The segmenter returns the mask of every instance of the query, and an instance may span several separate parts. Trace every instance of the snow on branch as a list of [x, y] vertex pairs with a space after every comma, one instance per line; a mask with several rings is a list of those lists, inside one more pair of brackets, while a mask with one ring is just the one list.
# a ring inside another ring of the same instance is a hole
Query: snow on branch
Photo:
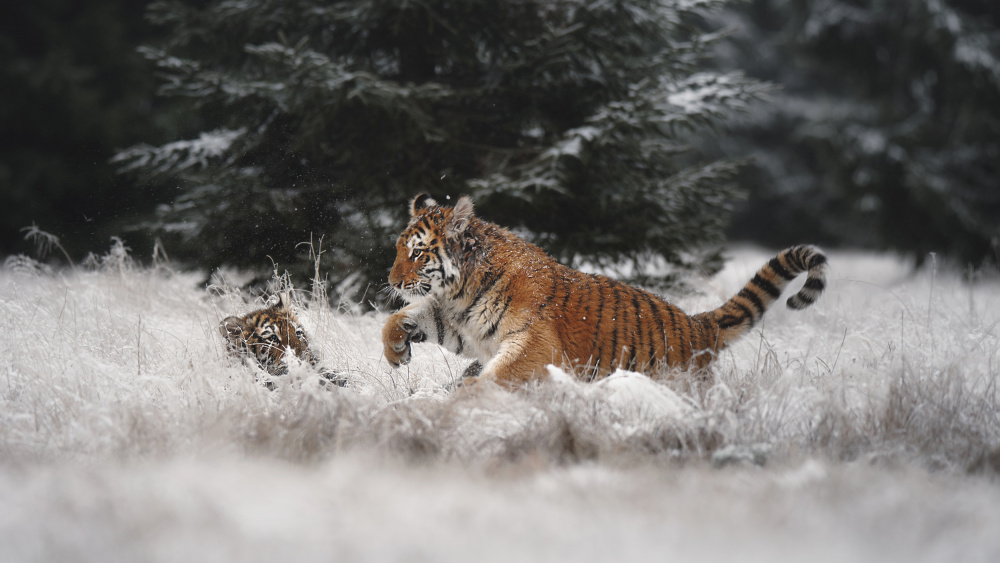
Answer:
[[745, 110], [749, 102], [756, 99], [771, 87], [748, 79], [738, 73], [720, 75], [709, 73], [698, 73], [667, 88], [666, 101], [672, 106], [681, 110], [683, 114], [689, 116], [705, 114], [717, 115], [733, 110]]
[[771, 89], [771, 85], [746, 78], [740, 73], [719, 74], [711, 73], [699, 73], [679, 81], [664, 80], [660, 82], [644, 81], [633, 86], [633, 91], [628, 99], [605, 105], [588, 119], [588, 123], [602, 130], [649, 130], [656, 127], [668, 126], [672, 132], [676, 128], [693, 129], [697, 127], [714, 125], [720, 117], [734, 111], [745, 111], [751, 102], [759, 99]]
[[956, 61], [960, 63], [973, 72], [982, 72], [991, 80], [995, 88], [1000, 89], [1000, 61], [990, 50], [997, 51], [997, 45], [1000, 41], [982, 34], [972, 34], [957, 38], [953, 52]]
[[145, 144], [137, 145], [120, 152], [110, 159], [112, 163], [122, 163], [122, 172], [145, 168], [154, 174], [177, 173], [196, 167], [207, 167], [212, 160], [222, 158], [236, 141], [246, 133], [246, 127], [235, 130], [221, 129], [201, 133], [198, 139], [177, 141], [158, 147]]

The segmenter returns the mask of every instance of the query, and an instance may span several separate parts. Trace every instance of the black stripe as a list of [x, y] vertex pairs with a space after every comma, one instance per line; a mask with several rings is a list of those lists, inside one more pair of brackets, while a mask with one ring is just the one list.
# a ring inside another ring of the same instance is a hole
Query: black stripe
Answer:
[[712, 350], [717, 350], [721, 335], [721, 327], [718, 322], [715, 322], [707, 316], [703, 317], [709, 341], [709, 345]]
[[560, 284], [560, 278], [553, 276], [551, 279], [552, 284], [552, 288], [547, 296], [544, 300], [546, 306], [552, 302], [559, 290]]
[[588, 275], [584, 275], [581, 286], [577, 292], [576, 312], [584, 317], [583, 322], [586, 323], [586, 317], [590, 317], [590, 308], [585, 306], [588, 299], [592, 297], [593, 286], [592, 288], [593, 281], [592, 277]]
[[825, 255], [819, 253], [815, 253], [809, 260], [809, 269], [812, 269], [823, 264], [827, 262], [827, 259]]
[[781, 263], [778, 257], [774, 257], [768, 263], [768, 264], [776, 274], [783, 278], [787, 280], [791, 280], [795, 278], [795, 275], [790, 273]]
[[807, 289], [819, 291], [823, 291], [825, 288], [825, 281], [820, 278], [815, 278], [809, 277], [803, 287]]
[[743, 287], [738, 294], [738, 296], [741, 296], [751, 302], [757, 309], [759, 313], [759, 316], [762, 316], [766, 310], [766, 309], [763, 303], [760, 299], [759, 296], [747, 287]]
[[[455, 259], [455, 255], [450, 246], [443, 246], [444, 254], [444, 259], [450, 261], [454, 267], [460, 271], [460, 263]], [[453, 284], [454, 280], [455, 274], [452, 274], [446, 278], [447, 284]]]
[[[672, 306], [665, 304], [670, 319], [671, 327], [670, 336], [676, 338], [677, 338], [678, 334], [675, 314]], [[669, 358], [669, 338], [665, 336], [664, 342], [665, 350], [667, 350], [667, 355]]]
[[742, 304], [737, 302], [733, 302], [732, 305], [740, 309], [744, 313], [745, 317], [749, 319], [752, 326], [754, 323], [754, 317], [752, 313], [746, 306]]
[[[664, 340], [663, 344], [664, 348], [664, 359], [666, 358], [667, 350], [665, 331], [662, 315], [654, 301], [654, 297], [650, 294], [646, 292], [645, 296], [650, 306], [651, 311], [655, 318], [659, 332], [657, 337]], [[650, 350], [651, 362], [656, 353], [652, 337], [650, 339]]]
[[694, 315], [686, 315], [686, 318], [689, 330], [689, 334], [688, 341], [691, 348], [691, 354], [687, 361], [688, 368], [690, 367], [692, 361], [701, 349], [700, 336], [699, 338], [700, 333], [698, 329], [699, 321]]
[[439, 308], [435, 306], [433, 307], [434, 317], [436, 327], [438, 334], [438, 344], [443, 346], [444, 342], [444, 331], [445, 329], [442, 317]]
[[462, 298], [464, 296], [466, 285], [470, 276], [462, 275], [461, 284], [453, 298], [457, 300]]
[[[611, 361], [612, 366], [618, 358], [620, 351], [618, 347], [619, 331], [620, 322], [618, 318], [620, 315], [620, 307], [621, 301], [619, 297], [619, 292], [615, 291], [613, 297], [615, 301], [614, 314], [612, 321], [613, 322], [612, 345], [612, 352]], [[618, 290], [617, 282], [612, 282], [616, 284], [611, 288], [614, 290]]]
[[789, 298], [789, 307], [795, 309], [803, 309], [815, 303], [815, 299], [811, 297], [797, 294]]
[[456, 354], [461, 354], [464, 349], [464, 341], [460, 334], [455, 335], [457, 336], [458, 341]]
[[762, 277], [758, 272], [750, 282], [755, 285], [768, 295], [773, 299], [777, 299], [780, 295], [780, 291], [773, 283]]
[[681, 312], [682, 315], [681, 320], [687, 324], [687, 337], [681, 338], [682, 352], [682, 361], [685, 365], [689, 363], [693, 354], [693, 350], [691, 348], [691, 338], [693, 335], [693, 331], [691, 323], [691, 317], [685, 313]]
[[716, 348], [718, 336], [718, 330], [713, 330], [713, 326], [711, 320], [706, 316], [699, 317], [699, 318], [706, 340], [706, 350], [712, 351], [713, 355]]
[[444, 277], [444, 270], [443, 263], [444, 261], [441, 255], [441, 247], [432, 247], [428, 249], [428, 252], [434, 255], [437, 260], [438, 267], [429, 271], [434, 271], [439, 270], [442, 275], [442, 280]]
[[[689, 343], [686, 338], [683, 337], [683, 331], [679, 330], [677, 334], [680, 346], [681, 362], [687, 362], [690, 357]], [[677, 322], [685, 321], [689, 318], [684, 312], [678, 310], [681, 316]]]
[[561, 307], [561, 312], [565, 312], [569, 299], [573, 291], [571, 291], [573, 285], [570, 280], [563, 280], [566, 282], [565, 287], [566, 294], [565, 295]]
[[471, 304], [465, 311], [463, 315], [464, 320], [468, 320], [471, 314], [471, 310], [476, 307], [486, 294], [499, 280], [502, 276], [502, 271], [497, 270], [493, 276], [480, 286]]
[[519, 328], [515, 330], [511, 331], [506, 334], [506, 336], [510, 336], [516, 334], [522, 333], [528, 330], [532, 324], [529, 320], [529, 322], [523, 325]]
[[734, 315], [727, 315], [722, 316], [718, 321], [719, 327], [723, 329], [731, 328], [738, 325], [742, 323], [744, 319], [738, 317]]
[[636, 324], [637, 326], [636, 333], [638, 340], [633, 347], [632, 356], [632, 362], [634, 364], [638, 348], [643, 347], [643, 338], [641, 309], [639, 299], [639, 291], [634, 289], [633, 290], [632, 301], [636, 311], [635, 316]]
[[796, 246], [786, 250], [784, 254], [787, 262], [792, 269], [796, 271], [800, 271], [804, 270], [804, 265], [801, 260], [800, 253], [801, 248]]
[[803, 270], [807, 269], [807, 259], [811, 256], [811, 252], [809, 248], [805, 246], [798, 246], [797, 249], [797, 258]]
[[693, 351], [693, 355], [702, 353], [706, 348], [704, 341], [706, 338], [702, 318], [695, 316], [689, 316], [691, 327], [691, 339]]
[[487, 330], [486, 337], [488, 338], [492, 337], [497, 331], [502, 320], [506, 313], [513, 298], [513, 294], [508, 294], [507, 298], [504, 303], [503, 308], [500, 312], [496, 320], [492, 323], [491, 327]]
[[603, 282], [602, 278], [595, 276], [594, 280], [597, 284], [597, 304], [598, 304], [596, 321], [594, 323], [594, 340], [596, 347], [595, 353], [596, 357], [594, 360], [599, 366], [603, 348], [603, 344], [601, 338], [601, 326], [603, 318], [604, 301], [603, 286]]

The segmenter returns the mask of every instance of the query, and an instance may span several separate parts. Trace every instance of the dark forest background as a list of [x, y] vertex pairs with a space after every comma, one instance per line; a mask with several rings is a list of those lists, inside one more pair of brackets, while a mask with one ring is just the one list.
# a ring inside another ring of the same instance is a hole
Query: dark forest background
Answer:
[[307, 241], [323, 239], [323, 267], [332, 281], [380, 282], [392, 260], [392, 244], [405, 219], [405, 201], [422, 190], [441, 198], [470, 193], [480, 214], [524, 233], [565, 262], [632, 265], [633, 282], [668, 284], [687, 271], [712, 272], [721, 264], [718, 248], [724, 240], [750, 241], [774, 247], [798, 243], [898, 251], [920, 263], [932, 253], [964, 267], [996, 263], [1000, 252], [1000, 6], [992, 0], [773, 0], [678, 2], [475, 2], [365, 0], [354, 2], [47, 0], [3, 5], [0, 17], [0, 254], [30, 253], [23, 228], [32, 225], [57, 236], [74, 261], [107, 248], [110, 236], [121, 236], [137, 257], [149, 256], [157, 238], [176, 263], [207, 270], [231, 265], [266, 275], [273, 264], [305, 277], [314, 269]]

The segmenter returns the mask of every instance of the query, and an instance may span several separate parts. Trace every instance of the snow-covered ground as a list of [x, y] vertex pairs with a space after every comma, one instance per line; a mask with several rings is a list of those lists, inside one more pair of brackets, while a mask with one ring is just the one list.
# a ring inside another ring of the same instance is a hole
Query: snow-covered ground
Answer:
[[[119, 247], [94, 266], [53, 272], [27, 259], [9, 259], [0, 276], [0, 561], [160, 561], [203, 560], [392, 561], [629, 560], [682, 561], [1000, 561], [1000, 281], [994, 273], [967, 285], [955, 271], [929, 269], [913, 275], [905, 264], [885, 256], [832, 252], [828, 291], [812, 309], [797, 313], [776, 305], [758, 329], [720, 356], [707, 383], [677, 373], [655, 379], [622, 372], [596, 384], [579, 384], [556, 369], [547, 381], [512, 394], [489, 386], [449, 394], [445, 388], [468, 364], [430, 344], [416, 345], [410, 367], [392, 371], [381, 357], [379, 326], [385, 314], [362, 314], [309, 303], [308, 292], [300, 292], [300, 318], [328, 365], [349, 374], [350, 388], [326, 390], [304, 366], [294, 366], [273, 393], [255, 383], [252, 370], [226, 357], [217, 322], [261, 305], [222, 282], [206, 290], [195, 275], [132, 266]], [[723, 273], [701, 283], [702, 293], [671, 299], [692, 313], [717, 306], [743, 285], [770, 254], [754, 249], [737, 249]]]

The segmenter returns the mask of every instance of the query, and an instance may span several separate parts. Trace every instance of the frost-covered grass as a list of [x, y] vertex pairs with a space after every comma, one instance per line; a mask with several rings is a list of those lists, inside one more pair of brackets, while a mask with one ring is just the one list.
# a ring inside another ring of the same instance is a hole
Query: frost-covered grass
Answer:
[[[468, 364], [431, 344], [416, 345], [410, 367], [392, 371], [381, 357], [379, 329], [384, 314], [363, 314], [313, 303], [300, 291], [300, 317], [327, 365], [349, 374], [350, 388], [326, 390], [304, 366], [294, 366], [273, 393], [256, 383], [251, 369], [225, 356], [218, 320], [262, 304], [221, 281], [207, 291], [193, 275], [133, 266], [120, 247], [88, 267], [53, 272], [27, 259], [9, 259], [0, 275], [0, 560], [271, 560], [278, 556], [298, 560], [664, 560], [995, 561], [1000, 559], [1000, 403], [1000, 281], [994, 273], [966, 285], [957, 271], [911, 271], [887, 256], [833, 253], [828, 291], [814, 307], [801, 313], [775, 306], [760, 328], [720, 356], [708, 379], [668, 373], [655, 380], [623, 372], [595, 384], [580, 384], [556, 369], [548, 381], [511, 393], [489, 386], [453, 393], [444, 390]], [[738, 249], [724, 272], [700, 284], [704, 293], [672, 299], [690, 312], [714, 308], [738, 289], [769, 255], [755, 249]]]

